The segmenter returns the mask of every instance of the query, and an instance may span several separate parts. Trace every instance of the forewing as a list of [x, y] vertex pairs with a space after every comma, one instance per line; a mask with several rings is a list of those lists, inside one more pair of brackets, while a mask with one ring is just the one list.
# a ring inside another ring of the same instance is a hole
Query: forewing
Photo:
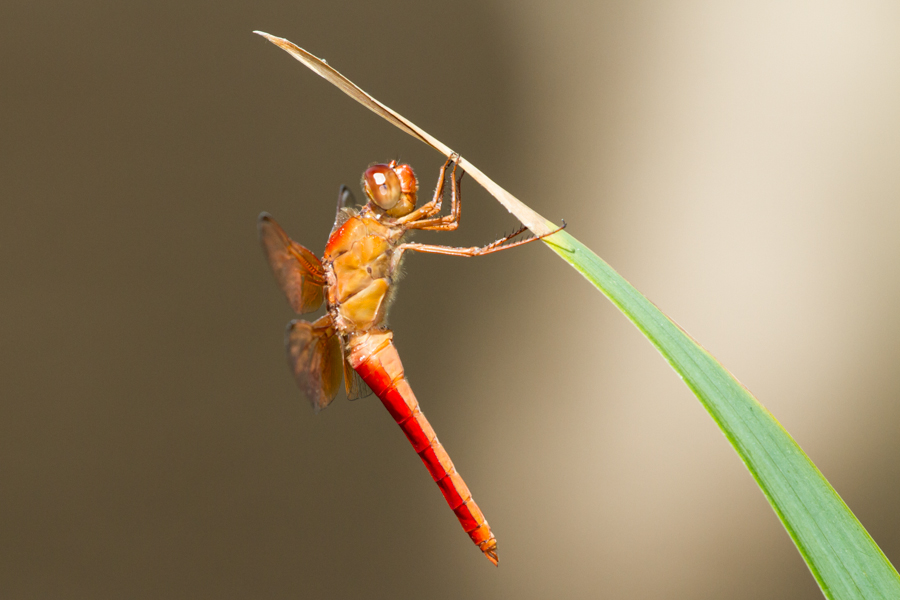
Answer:
[[328, 405], [335, 397], [341, 382], [343, 360], [339, 336], [335, 333], [330, 317], [326, 315], [314, 323], [298, 320], [294, 320], [289, 323], [285, 335], [285, 342], [289, 365], [301, 390], [306, 396], [317, 413]]
[[350, 189], [345, 185], [341, 185], [338, 196], [336, 215], [335, 221], [332, 229], [332, 233], [340, 228], [352, 215], [356, 213], [356, 201]]
[[294, 311], [299, 314], [311, 312], [319, 308], [323, 302], [325, 278], [321, 262], [312, 252], [290, 239], [284, 231], [268, 213], [261, 213], [258, 219], [258, 229], [261, 243], [271, 268], [279, 285], [285, 293]]

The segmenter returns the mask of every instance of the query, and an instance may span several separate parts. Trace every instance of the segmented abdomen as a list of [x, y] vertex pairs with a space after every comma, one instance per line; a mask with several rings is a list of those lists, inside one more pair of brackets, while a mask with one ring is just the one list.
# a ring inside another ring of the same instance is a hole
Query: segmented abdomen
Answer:
[[445, 449], [437, 439], [434, 431], [422, 412], [405, 376], [399, 356], [391, 340], [393, 334], [389, 331], [378, 331], [359, 335], [350, 340], [350, 364], [380, 399], [403, 431], [429, 471], [465, 531], [490, 561], [497, 565], [497, 542], [483, 514], [473, 499], [464, 481], [456, 470]]

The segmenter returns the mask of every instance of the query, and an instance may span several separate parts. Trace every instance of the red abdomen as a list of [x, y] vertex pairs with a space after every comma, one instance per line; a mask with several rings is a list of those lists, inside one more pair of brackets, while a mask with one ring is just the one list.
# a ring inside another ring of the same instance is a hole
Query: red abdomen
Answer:
[[359, 335], [350, 340], [350, 363], [365, 382], [381, 400], [407, 437], [440, 489], [465, 531], [491, 562], [498, 564], [496, 540], [482, 512], [472, 498], [471, 494], [421, 410], [405, 376], [399, 356], [391, 340], [391, 331], [377, 331]]

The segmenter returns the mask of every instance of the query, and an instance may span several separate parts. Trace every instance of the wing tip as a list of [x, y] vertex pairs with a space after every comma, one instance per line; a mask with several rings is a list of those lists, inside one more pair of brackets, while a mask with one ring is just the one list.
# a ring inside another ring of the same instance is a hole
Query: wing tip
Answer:
[[273, 222], [273, 219], [270, 213], [263, 211], [258, 215], [257, 220], [257, 228], [261, 236], [263, 229]]

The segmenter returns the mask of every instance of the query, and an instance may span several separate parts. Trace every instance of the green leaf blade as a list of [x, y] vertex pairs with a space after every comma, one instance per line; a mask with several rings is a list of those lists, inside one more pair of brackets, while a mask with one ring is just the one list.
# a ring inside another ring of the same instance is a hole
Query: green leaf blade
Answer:
[[900, 599], [900, 576], [862, 525], [802, 449], [767, 409], [710, 354], [605, 262], [565, 231], [544, 239], [548, 245], [575, 268], [621, 310], [653, 344], [699, 399], [732, 445], [755, 479], [793, 540], [826, 596], [833, 599], [856, 598]]

